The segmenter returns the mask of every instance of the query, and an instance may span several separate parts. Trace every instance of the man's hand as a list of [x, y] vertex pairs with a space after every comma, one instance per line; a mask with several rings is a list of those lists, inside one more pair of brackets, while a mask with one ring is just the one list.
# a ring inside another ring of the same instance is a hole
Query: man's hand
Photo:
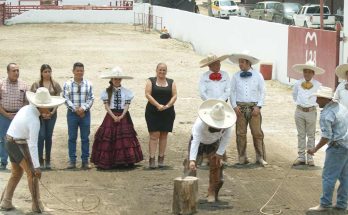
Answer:
[[216, 155], [212, 155], [216, 157], [215, 163], [216, 161], [216, 166], [220, 166], [220, 168], [223, 164], [222, 160], [223, 158], [223, 156], [221, 155], [215, 154]]
[[79, 117], [83, 118], [85, 115], [85, 110], [81, 107], [80, 107], [76, 109], [76, 114], [80, 116]]
[[307, 153], [313, 156], [317, 151], [317, 149], [315, 148], [310, 148], [312, 149], [309, 149], [308, 148]]
[[253, 107], [252, 116], [256, 116], [260, 114], [260, 108], [257, 106], [255, 106]]
[[34, 171], [34, 176], [40, 179], [41, 179], [41, 172], [40, 168], [35, 168]]
[[240, 117], [242, 115], [242, 111], [241, 113], [239, 106], [237, 106], [234, 108], [235, 114], [236, 112], [237, 117]]
[[195, 161], [190, 161], [189, 166], [189, 167], [191, 171], [195, 171], [196, 169], [196, 165]]

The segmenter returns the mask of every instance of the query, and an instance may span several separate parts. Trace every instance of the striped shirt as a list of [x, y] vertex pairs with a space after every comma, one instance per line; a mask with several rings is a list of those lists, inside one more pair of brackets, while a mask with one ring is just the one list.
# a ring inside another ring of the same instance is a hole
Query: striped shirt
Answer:
[[66, 100], [66, 104], [69, 110], [75, 112], [77, 108], [81, 107], [86, 111], [87, 111], [92, 107], [94, 99], [94, 97], [92, 89], [92, 84], [88, 80], [84, 79], [79, 83], [75, 82], [74, 79], [71, 79], [66, 82], [65, 83], [63, 87], [63, 96]]
[[22, 107], [27, 104], [28, 104], [28, 102], [25, 95], [26, 95], [26, 91], [30, 90], [29, 89], [29, 86], [24, 82], [20, 80], [17, 80], [17, 82], [11, 82], [7, 77], [6, 79], [0, 80], [0, 104], [3, 109], [8, 112], [16, 112]]

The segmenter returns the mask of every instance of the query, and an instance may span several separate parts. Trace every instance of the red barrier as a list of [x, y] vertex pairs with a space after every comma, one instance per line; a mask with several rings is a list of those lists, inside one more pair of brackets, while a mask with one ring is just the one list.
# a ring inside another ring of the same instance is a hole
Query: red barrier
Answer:
[[335, 69], [339, 62], [339, 32], [335, 31], [329, 31], [317, 29], [302, 28], [298, 27], [289, 26], [288, 41], [288, 66], [287, 64], [289, 78], [299, 79], [304, 76], [291, 70], [294, 64], [300, 64], [304, 63], [309, 60], [315, 61], [316, 65], [322, 68], [326, 71], [324, 75], [315, 76], [315, 79], [319, 81], [324, 85], [332, 88], [336, 87], [338, 83], [335, 74]]

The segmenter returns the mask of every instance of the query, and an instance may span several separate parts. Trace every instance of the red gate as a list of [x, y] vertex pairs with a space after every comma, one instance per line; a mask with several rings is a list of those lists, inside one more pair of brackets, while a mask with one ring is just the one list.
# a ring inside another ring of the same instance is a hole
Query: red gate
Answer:
[[304, 63], [309, 60], [315, 61], [316, 65], [325, 70], [325, 74], [316, 76], [314, 78], [319, 81], [325, 86], [330, 87], [334, 89], [337, 85], [337, 78], [335, 75], [335, 69], [339, 62], [339, 31], [329, 31], [317, 29], [313, 29], [296, 27], [289, 26], [288, 41], [288, 77], [296, 79], [300, 79], [304, 76], [291, 70], [294, 64], [300, 64]]

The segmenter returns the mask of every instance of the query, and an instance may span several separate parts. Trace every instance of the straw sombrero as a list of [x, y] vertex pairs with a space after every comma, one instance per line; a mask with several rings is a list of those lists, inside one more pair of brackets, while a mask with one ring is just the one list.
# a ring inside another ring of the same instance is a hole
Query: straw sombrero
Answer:
[[347, 79], [348, 65], [348, 64], [344, 64], [337, 66], [337, 67], [335, 71], [336, 75], [340, 78], [345, 80]]
[[230, 105], [223, 101], [215, 99], [211, 99], [204, 101], [199, 108], [198, 113], [200, 119], [208, 125], [215, 128], [219, 129], [228, 128], [234, 125], [236, 121], [236, 116], [234, 111]]
[[217, 61], [222, 61], [228, 58], [230, 56], [228, 55], [223, 55], [219, 57], [218, 57], [215, 55], [208, 55], [206, 58], [202, 59], [199, 63], [201, 68], [209, 65]]
[[250, 63], [251, 61], [251, 65], [253, 65], [257, 64], [260, 60], [248, 54], [244, 53], [239, 53], [235, 54], [232, 54], [229, 58], [229, 60], [236, 64], [240, 63], [239, 62], [239, 59], [245, 59], [249, 61]]
[[112, 69], [107, 69], [100, 77], [103, 79], [120, 78], [118, 79], [133, 79], [133, 77], [125, 75], [121, 68], [119, 67], [113, 67]]
[[33, 105], [40, 108], [52, 108], [60, 105], [64, 103], [65, 101], [65, 99], [59, 96], [51, 96], [47, 88], [43, 87], [41, 87], [37, 89], [35, 93], [33, 92], [28, 91], [26, 92], [26, 96], [29, 102]]
[[322, 97], [325, 98], [332, 99], [334, 95], [333, 90], [333, 89], [328, 87], [322, 86], [320, 86], [316, 93], [313, 93], [312, 96]]
[[294, 70], [299, 73], [303, 74], [303, 70], [306, 69], [313, 70], [315, 75], [325, 74], [325, 70], [321, 68], [316, 66], [316, 64], [312, 61], [308, 61], [304, 64], [296, 64], [292, 66], [293, 70]]

